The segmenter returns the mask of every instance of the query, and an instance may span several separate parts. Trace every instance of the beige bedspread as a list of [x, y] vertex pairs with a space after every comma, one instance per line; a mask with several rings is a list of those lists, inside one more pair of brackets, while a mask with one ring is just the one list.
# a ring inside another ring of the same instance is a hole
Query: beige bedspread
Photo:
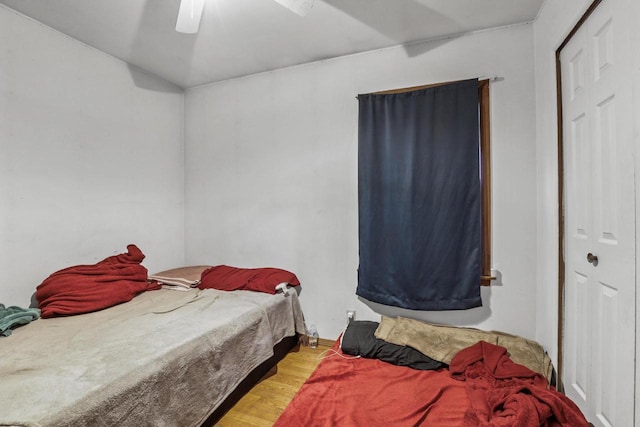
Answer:
[[377, 338], [399, 345], [404, 345], [412, 347], [435, 360], [448, 364], [458, 352], [480, 341], [484, 341], [506, 348], [513, 361], [543, 375], [548, 381], [551, 379], [553, 367], [550, 359], [540, 344], [531, 340], [497, 331], [483, 331], [478, 329], [431, 324], [403, 317], [391, 318], [383, 316], [375, 334]]
[[0, 426], [198, 426], [226, 397], [249, 372], [273, 355], [272, 347], [286, 336], [304, 332], [302, 313], [296, 293], [291, 291], [288, 296], [241, 291], [228, 292], [195, 289], [188, 292], [161, 290], [143, 293], [129, 302], [98, 312], [62, 318], [42, 319], [14, 331], [11, 337], [0, 340]]

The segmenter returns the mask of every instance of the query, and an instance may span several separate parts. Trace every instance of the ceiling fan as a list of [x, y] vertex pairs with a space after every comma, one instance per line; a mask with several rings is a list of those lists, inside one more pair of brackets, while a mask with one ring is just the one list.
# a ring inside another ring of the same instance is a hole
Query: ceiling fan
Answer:
[[[204, 7], [206, 0], [181, 0], [176, 25], [176, 31], [190, 34], [198, 32], [199, 27]], [[305, 16], [313, 6], [314, 0], [273, 0], [276, 2], [300, 16]]]

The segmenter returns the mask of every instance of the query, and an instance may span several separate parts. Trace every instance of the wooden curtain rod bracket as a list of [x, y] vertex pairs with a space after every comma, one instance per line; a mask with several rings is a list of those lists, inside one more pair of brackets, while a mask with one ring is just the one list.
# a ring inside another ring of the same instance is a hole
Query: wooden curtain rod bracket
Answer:
[[498, 280], [497, 279], [497, 278], [493, 276], [483, 275], [481, 276], [480, 277], [480, 286], [484, 287], [488, 287], [491, 286], [492, 281]]

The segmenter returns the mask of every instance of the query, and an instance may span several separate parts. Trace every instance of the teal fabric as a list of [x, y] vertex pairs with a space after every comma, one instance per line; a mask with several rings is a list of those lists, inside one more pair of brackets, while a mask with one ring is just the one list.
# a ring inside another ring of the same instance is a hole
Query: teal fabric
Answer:
[[0, 304], [0, 336], [10, 336], [13, 328], [27, 324], [34, 320], [38, 319], [40, 316], [40, 310], [35, 308], [28, 308], [28, 309], [15, 306], [5, 307], [4, 304]]

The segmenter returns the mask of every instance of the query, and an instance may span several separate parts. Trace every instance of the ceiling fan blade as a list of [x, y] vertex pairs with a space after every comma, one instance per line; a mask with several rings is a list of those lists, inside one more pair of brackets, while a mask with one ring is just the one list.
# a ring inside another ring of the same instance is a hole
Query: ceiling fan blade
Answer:
[[203, 11], [205, 0], [181, 0], [175, 30], [182, 33], [192, 34], [198, 32], [199, 27]]
[[281, 5], [300, 16], [306, 16], [307, 14], [313, 6], [315, 0], [273, 0]]

